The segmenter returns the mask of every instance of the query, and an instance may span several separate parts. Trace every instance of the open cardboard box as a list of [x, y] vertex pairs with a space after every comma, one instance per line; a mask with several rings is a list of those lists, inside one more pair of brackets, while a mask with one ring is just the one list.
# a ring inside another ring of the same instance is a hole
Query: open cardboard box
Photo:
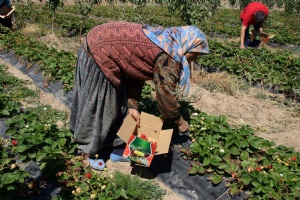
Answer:
[[150, 114], [143, 112], [141, 112], [141, 116], [140, 127], [136, 127], [136, 122], [131, 115], [127, 115], [127, 116], [124, 120], [122, 125], [119, 130], [117, 134], [121, 139], [127, 143], [131, 138], [132, 135], [139, 137], [143, 134], [147, 137], [148, 141], [156, 142], [157, 145], [155, 150], [154, 155], [164, 154], [168, 153], [171, 139], [173, 133], [173, 129], [162, 130], [163, 122], [160, 118]]

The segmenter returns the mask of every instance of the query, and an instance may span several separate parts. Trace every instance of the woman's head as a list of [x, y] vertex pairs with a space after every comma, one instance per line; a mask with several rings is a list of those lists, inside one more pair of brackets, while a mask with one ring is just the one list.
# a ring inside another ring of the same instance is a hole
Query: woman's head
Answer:
[[266, 14], [264, 12], [260, 11], [259, 11], [255, 13], [254, 18], [254, 19], [256, 23], [260, 23], [264, 21], [266, 18]]
[[145, 34], [151, 41], [162, 49], [172, 57], [173, 59], [182, 64], [182, 68], [180, 80], [180, 86], [182, 86], [185, 92], [188, 92], [190, 85], [189, 81], [190, 75], [188, 62], [196, 59], [198, 55], [203, 54], [209, 54], [209, 49], [207, 40], [205, 35], [201, 31], [200, 29], [194, 26], [187, 26], [166, 28], [162, 27], [153, 27], [146, 25], [142, 27]]
[[183, 47], [184, 46], [185, 46], [183, 54], [189, 62], [190, 62], [197, 59], [197, 57], [201, 54], [208, 54], [208, 43], [207, 43], [205, 35], [200, 31], [200, 29], [194, 26], [186, 26], [182, 29], [186, 32], [185, 36], [186, 35], [182, 40]]
[[186, 52], [184, 53], [191, 52], [196, 52], [203, 53], [207, 54], [209, 52], [204, 50], [207, 48], [208, 48], [206, 38], [203, 32], [198, 28], [194, 26], [185, 26], [181, 28], [185, 31], [186, 38], [187, 39], [183, 38], [183, 45], [185, 40], [186, 40], [186, 46], [187, 44]]

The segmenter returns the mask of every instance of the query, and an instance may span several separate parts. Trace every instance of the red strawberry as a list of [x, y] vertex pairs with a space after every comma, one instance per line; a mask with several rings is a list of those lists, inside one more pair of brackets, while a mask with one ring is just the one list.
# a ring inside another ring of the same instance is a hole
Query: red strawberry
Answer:
[[262, 169], [259, 167], [257, 167], [256, 170], [259, 171]]
[[141, 138], [145, 140], [147, 140], [147, 136], [145, 134], [141, 134]]
[[85, 177], [90, 179], [92, 176], [92, 174], [91, 173], [87, 173], [86, 175], [85, 173]]
[[272, 169], [272, 165], [268, 165], [268, 167], [267, 165], [268, 169]]
[[18, 141], [16, 140], [11, 140], [11, 144], [14, 146], [16, 146], [18, 143]]
[[293, 156], [291, 157], [292, 161], [296, 161], [297, 160], [296, 156]]

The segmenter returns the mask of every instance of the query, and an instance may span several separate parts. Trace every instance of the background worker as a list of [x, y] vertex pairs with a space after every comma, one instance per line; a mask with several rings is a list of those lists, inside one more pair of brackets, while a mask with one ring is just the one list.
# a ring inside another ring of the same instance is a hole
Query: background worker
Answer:
[[138, 103], [140, 99], [143, 86], [146, 80], [153, 80], [155, 85], [156, 95], [159, 110], [165, 119], [171, 120], [177, 125], [179, 132], [186, 132], [189, 128], [188, 122], [184, 120], [179, 111], [179, 105], [176, 95], [176, 90], [177, 82], [187, 93], [190, 86], [189, 80], [190, 74], [188, 63], [196, 59], [200, 54], [209, 54], [209, 49], [206, 37], [197, 27], [193, 26], [173, 27], [169, 28], [159, 27], [155, 27], [126, 22], [115, 22], [99, 25], [90, 30], [79, 51], [75, 75], [74, 97], [71, 115], [71, 129], [74, 133], [74, 140], [79, 144], [78, 148], [83, 154], [88, 155], [87, 159], [91, 167], [98, 170], [104, 169], [104, 164], [103, 160], [96, 157], [97, 153], [103, 149], [104, 144], [112, 144], [115, 148], [120, 145], [116, 138], [116, 134], [127, 114], [131, 115], [139, 126], [140, 120], [140, 114], [138, 110]]
[[[11, 7], [10, 0], [0, 0], [0, 15], [3, 16], [5, 16], [11, 9]], [[2, 18], [1, 16], [0, 18], [0, 24], [6, 27], [11, 29], [12, 27], [12, 19], [11, 14], [10, 16]]]
[[259, 46], [260, 42], [259, 40], [254, 40], [252, 44], [250, 44], [250, 37], [249, 30], [251, 23], [254, 27], [254, 31], [255, 29], [256, 34], [262, 33], [263, 22], [266, 20], [269, 12], [268, 8], [262, 3], [260, 2], [251, 2], [243, 9], [240, 15], [241, 23], [242, 23], [241, 30], [240, 39], [241, 37], [240, 46], [242, 49], [248, 46], [255, 47]]

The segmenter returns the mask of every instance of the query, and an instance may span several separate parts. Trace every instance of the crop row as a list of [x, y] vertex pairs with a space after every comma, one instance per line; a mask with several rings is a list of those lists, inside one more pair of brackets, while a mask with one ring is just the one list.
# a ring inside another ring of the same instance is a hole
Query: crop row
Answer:
[[[92, 12], [93, 17], [86, 19], [82, 19], [76, 6], [64, 6], [63, 9], [58, 10], [55, 16], [55, 24], [68, 32], [72, 32], [73, 35], [78, 35], [81, 24], [83, 27], [82, 33], [86, 33], [90, 28], [97, 24], [101, 24], [109, 19], [114, 20], [124, 20], [134, 22], [166, 26], [178, 26], [186, 24], [178, 17], [169, 13], [167, 7], [159, 6], [147, 6], [138, 13], [132, 6], [94, 6]], [[272, 11], [269, 16], [265, 24], [265, 32], [276, 35], [271, 41], [283, 45], [287, 45], [291, 44], [298, 45], [300, 44], [300, 38], [299, 31], [297, 28], [299, 24], [299, 17], [297, 13], [285, 14], [287, 13], [276, 11]], [[239, 37], [240, 31], [239, 10], [222, 9], [218, 9], [210, 20], [203, 21], [197, 24], [204, 32], [222, 34], [226, 37]], [[40, 22], [42, 21], [50, 23], [51, 13], [45, 6], [35, 5], [28, 8], [28, 6], [20, 5], [20, 11], [18, 15], [20, 19], [24, 19], [29, 22], [34, 23]]]
[[[75, 150], [77, 145], [72, 142], [72, 133], [66, 126], [67, 113], [53, 109], [48, 105], [41, 104], [37, 97], [37, 91], [33, 91], [24, 86], [25, 82], [14, 77], [6, 71], [6, 67], [0, 64], [0, 115], [1, 123], [5, 121], [7, 128], [4, 135], [1, 128], [0, 143], [0, 194], [3, 199], [30, 199], [35, 198], [44, 199], [48, 198], [45, 194], [45, 189], [54, 186], [60, 189], [59, 196], [52, 199], [135, 199], [161, 199], [166, 192], [151, 181], [143, 181], [136, 176], [134, 177], [119, 173], [110, 174], [106, 171], [100, 174], [88, 168], [84, 162], [84, 156], [77, 156]], [[32, 162], [38, 165], [40, 176], [34, 176], [26, 171], [28, 165], [32, 166]], [[56, 124], [59, 120], [61, 124], [60, 127]], [[34, 103], [35, 107], [29, 107]]]
[[[247, 192], [251, 199], [287, 199], [300, 198], [300, 177], [299, 164], [300, 154], [289, 148], [282, 146], [277, 147], [274, 143], [255, 136], [252, 128], [246, 125], [238, 126], [233, 126], [229, 124], [224, 116], [210, 116], [192, 108], [189, 102], [181, 103], [181, 109], [185, 110], [184, 117], [190, 121], [191, 127], [190, 131], [193, 142], [191, 146], [181, 150], [185, 157], [192, 160], [189, 173], [202, 175], [207, 173], [209, 178], [215, 185], [225, 181], [231, 195]], [[76, 199], [89, 198], [93, 195], [103, 195], [98, 198], [111, 197], [112, 191], [116, 191], [112, 197], [115, 198], [124, 197], [131, 194], [125, 192], [114, 177], [106, 176], [100, 178], [93, 172], [87, 170], [83, 163], [83, 158], [79, 156], [70, 157], [75, 147], [70, 143], [71, 133], [65, 129], [59, 130], [53, 119], [49, 119], [51, 110], [45, 107], [39, 110], [31, 109], [16, 115], [7, 121], [9, 129], [6, 133], [13, 138], [9, 141], [4, 143], [6, 148], [1, 148], [2, 157], [1, 162], [5, 167], [1, 172], [3, 190], [16, 190], [15, 183], [27, 181], [22, 187], [34, 186], [36, 182], [25, 179], [26, 175], [15, 162], [12, 156], [6, 153], [8, 148], [14, 153], [19, 154], [19, 159], [27, 161], [32, 159], [40, 163], [44, 173], [57, 172], [59, 179], [65, 186], [64, 193]], [[55, 60], [61, 61], [58, 55], [69, 57], [68, 64], [64, 67], [72, 71], [75, 58], [70, 53], [60, 54], [51, 48], [48, 52], [46, 47], [31, 38], [23, 36], [19, 33], [9, 33], [1, 36], [0, 44], [15, 51], [19, 55], [38, 63], [47, 63], [44, 69]], [[241, 58], [242, 61], [253, 62], [254, 58], [247, 59], [251, 51], [235, 51], [239, 48], [232, 48], [214, 41], [210, 41], [213, 56], [220, 56], [219, 65], [226, 59], [232, 59]], [[141, 109], [146, 112], [157, 114], [156, 102], [144, 93], [152, 94], [151, 90], [144, 88]], [[287, 60], [283, 59], [277, 58], [276, 62], [289, 66], [290, 62], [294, 63], [294, 57]], [[35, 57], [38, 48], [40, 53], [47, 52], [40, 57]], [[54, 65], [55, 70], [60, 70], [61, 65]], [[257, 59], [261, 59], [257, 54], [251, 53]], [[252, 66], [248, 64], [246, 70], [250, 71]], [[257, 53], [267, 53], [267, 49]], [[234, 63], [235, 69], [240, 69]], [[243, 67], [240, 72], [245, 72]], [[30, 187], [27, 191], [32, 191]]]
[[[84, 22], [87, 27], [85, 31], [91, 26], [86, 24], [99, 24], [99, 19], [123, 20], [140, 23], [167, 26], [176, 26], [185, 25], [185, 23], [180, 19], [176, 13], [169, 13], [167, 6], [148, 6], [144, 7], [139, 10], [136, 9], [132, 6], [110, 6], [112, 5], [102, 6], [97, 5], [92, 7], [91, 15], [98, 18], [90, 18]], [[265, 23], [265, 32], [276, 35], [271, 41], [283, 45], [300, 45], [300, 40], [299, 29], [297, 28], [299, 25], [299, 14], [295, 13], [287, 13], [279, 11], [271, 11], [267, 20]], [[204, 32], [208, 33], [212, 32], [213, 33], [222, 34], [227, 37], [239, 37], [240, 31], [240, 20], [239, 18], [240, 10], [224, 9], [217, 9], [214, 13], [212, 17], [204, 21], [198, 22], [196, 25], [200, 27]], [[82, 21], [77, 6], [65, 6], [59, 10], [65, 13], [73, 14], [71, 15], [76, 18], [76, 20], [68, 19], [61, 20], [61, 13], [58, 9], [57, 23], [70, 29], [78, 29], [78, 24]], [[41, 9], [42, 6], [31, 6], [30, 8], [20, 9], [25, 14], [21, 14], [20, 18], [28, 16], [32, 16], [32, 14], [28, 15], [31, 10]], [[46, 6], [42, 7], [44, 16], [42, 18], [47, 17], [46, 12], [50, 13]], [[35, 18], [42, 17], [37, 13]], [[94, 19], [95, 23], [92, 22]], [[50, 16], [49, 21], [50, 23]]]
[[268, 87], [272, 90], [280, 90], [289, 95], [293, 96], [296, 90], [300, 88], [300, 58], [298, 57], [291, 56], [291, 52], [280, 50], [282, 51], [273, 52], [265, 48], [257, 49], [254, 52], [253, 49], [247, 49], [243, 50], [239, 49], [238, 44], [219, 42], [215, 40], [209, 40], [210, 50], [211, 53], [207, 56], [203, 56], [198, 61], [203, 68], [216, 68], [222, 71], [226, 71], [229, 73], [234, 74], [254, 84], [258, 84], [264, 88]]
[[[211, 51], [210, 55], [201, 57], [198, 61], [203, 68], [219, 69], [236, 75], [254, 84], [259, 83], [261, 87], [267, 87], [273, 90], [279, 90], [284, 93], [293, 96], [300, 85], [300, 58], [291, 56], [289, 51], [282, 51], [272, 52], [264, 48], [254, 51], [250, 49], [242, 50], [239, 49], [237, 44], [229, 43], [223, 43], [213, 40], [209, 40], [210, 50]], [[1, 35], [0, 34], [1, 42], [7, 49], [12, 49], [17, 54], [32, 62], [38, 62], [44, 72], [44, 74], [54, 80], [61, 79], [66, 90], [70, 90], [73, 86], [74, 68], [76, 62], [76, 58], [72, 53], [64, 51], [58, 51], [53, 48], [49, 48], [45, 45], [34, 39], [28, 36], [25, 36], [17, 32]]]

